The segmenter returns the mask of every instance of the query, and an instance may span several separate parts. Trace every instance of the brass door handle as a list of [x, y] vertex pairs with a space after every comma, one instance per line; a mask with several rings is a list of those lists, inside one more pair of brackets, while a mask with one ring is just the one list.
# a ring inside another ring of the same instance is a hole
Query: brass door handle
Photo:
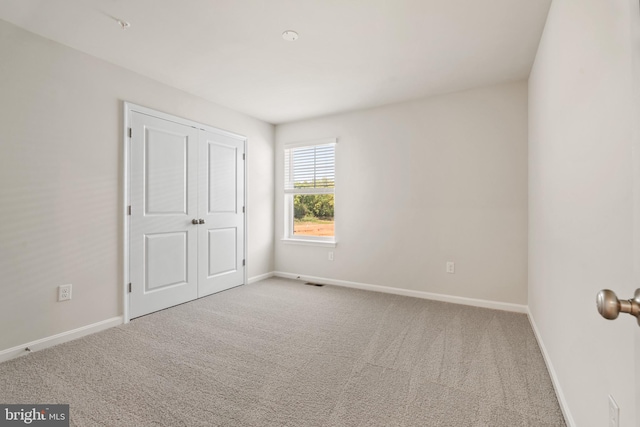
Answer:
[[196, 225], [200, 223], [199, 222], [198, 219], [192, 219], [192, 224]]
[[628, 313], [636, 317], [640, 326], [640, 288], [635, 290], [634, 298], [627, 300], [619, 300], [614, 292], [608, 289], [601, 290], [597, 295], [596, 300], [598, 312], [606, 319], [613, 320], [619, 316], [619, 313]]
[[205, 220], [203, 219], [199, 219], [198, 222], [200, 224], [205, 224]]

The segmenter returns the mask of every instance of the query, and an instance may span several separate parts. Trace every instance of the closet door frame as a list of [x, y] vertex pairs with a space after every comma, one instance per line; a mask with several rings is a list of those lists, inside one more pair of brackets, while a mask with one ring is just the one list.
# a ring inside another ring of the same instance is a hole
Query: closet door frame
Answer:
[[136, 112], [199, 129], [220, 134], [224, 134], [234, 138], [243, 139], [245, 157], [244, 172], [244, 198], [245, 214], [243, 220], [244, 235], [243, 242], [243, 256], [246, 262], [243, 268], [243, 283], [247, 284], [247, 274], [249, 262], [247, 255], [247, 244], [248, 240], [247, 221], [249, 207], [247, 203], [247, 185], [248, 163], [247, 138], [242, 135], [162, 112], [146, 107], [124, 101], [123, 106], [123, 145], [122, 159], [123, 193], [121, 215], [123, 226], [122, 230], [123, 268], [123, 281], [120, 287], [123, 293], [123, 322], [127, 324], [130, 320], [129, 303], [130, 269], [130, 222], [129, 207], [131, 203], [130, 195], [131, 185], [131, 167], [130, 163], [131, 145], [130, 133], [131, 121], [131, 113]]

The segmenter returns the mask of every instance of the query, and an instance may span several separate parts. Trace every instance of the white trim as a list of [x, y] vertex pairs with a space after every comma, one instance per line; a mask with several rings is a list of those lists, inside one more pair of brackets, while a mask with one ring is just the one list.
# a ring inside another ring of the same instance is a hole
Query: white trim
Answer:
[[479, 307], [521, 313], [527, 313], [528, 309], [526, 305], [478, 299], [448, 295], [398, 288], [354, 282], [332, 279], [275, 271], [274, 274], [277, 277], [296, 279], [309, 282], [333, 285], [351, 288], [373, 291], [432, 300]]
[[135, 106], [124, 101], [123, 110], [123, 121], [124, 125], [123, 134], [123, 170], [124, 174], [123, 181], [123, 209], [122, 213], [123, 217], [123, 279], [122, 287], [123, 291], [123, 323], [129, 323], [129, 303], [128, 286], [130, 274], [129, 255], [129, 242], [130, 218], [128, 214], [128, 207], [130, 204], [130, 193], [129, 189], [130, 177], [130, 146], [129, 129], [131, 128], [130, 117], [130, 112]]
[[337, 137], [330, 137], [328, 138], [324, 138], [305, 141], [285, 143], [283, 145], [285, 150], [287, 149], [303, 147], [308, 146], [314, 146], [333, 145], [337, 144]]
[[208, 125], [188, 119], [170, 114], [146, 107], [124, 101], [125, 113], [126, 114], [130, 112], [136, 112], [180, 124], [222, 135], [231, 137], [237, 139], [242, 139], [246, 141], [247, 137], [243, 135]]
[[248, 279], [248, 284], [256, 283], [257, 282], [270, 278], [274, 276], [274, 271], [266, 273], [260, 275], [254, 276]]
[[307, 195], [322, 194], [335, 194], [335, 187], [329, 187], [327, 188], [298, 188], [286, 189], [284, 190], [285, 194], [303, 194]]
[[244, 173], [243, 210], [243, 233], [244, 237], [243, 246], [243, 259], [245, 260], [245, 264], [243, 267], [243, 284], [249, 284], [248, 271], [249, 266], [248, 247], [248, 214], [249, 210], [248, 203], [249, 198], [248, 197], [248, 165], [249, 157], [247, 149], [248, 147], [248, 138], [244, 136], [243, 147], [243, 154], [244, 158], [243, 161]]
[[286, 244], [302, 245], [309, 246], [315, 246], [335, 248], [337, 246], [337, 242], [328, 240], [316, 240], [301, 238], [297, 238], [294, 237], [290, 238], [282, 238], [281, 241]]
[[527, 314], [538, 344], [540, 348], [557, 397], [559, 402], [559, 405], [563, 414], [567, 427], [575, 427], [576, 424], [572, 416], [557, 375], [550, 358], [534, 319], [529, 307], [527, 307]]
[[28, 347], [32, 352], [37, 351], [70, 341], [95, 333], [123, 324], [123, 316], [118, 316], [72, 330], [61, 333], [41, 339], [23, 344], [15, 347], [0, 351], [0, 362], [2, 362], [29, 354], [25, 349]]

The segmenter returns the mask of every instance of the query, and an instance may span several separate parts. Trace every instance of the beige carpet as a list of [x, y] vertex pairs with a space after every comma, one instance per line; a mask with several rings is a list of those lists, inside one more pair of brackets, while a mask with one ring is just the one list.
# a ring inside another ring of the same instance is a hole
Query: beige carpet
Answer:
[[0, 364], [0, 403], [70, 403], [72, 426], [471, 426], [475, 427], [564, 426], [562, 416], [536, 340], [525, 315], [329, 286], [316, 287], [289, 280], [268, 279], [143, 317], [122, 326]]

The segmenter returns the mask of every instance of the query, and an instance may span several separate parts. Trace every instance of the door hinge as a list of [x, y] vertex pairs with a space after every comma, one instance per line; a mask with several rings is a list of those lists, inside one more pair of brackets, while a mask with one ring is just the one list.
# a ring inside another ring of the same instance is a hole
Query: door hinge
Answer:
[[245, 213], [245, 208], [243, 205], [242, 212]]
[[132, 291], [132, 283], [129, 283], [128, 286], [128, 292], [131, 293]]
[[242, 264], [244, 267], [246, 263], [246, 260], [243, 259]]
[[130, 139], [132, 136], [132, 128], [129, 128], [128, 131], [128, 135]]
[[242, 157], [244, 161], [245, 159], [245, 153], [243, 153], [243, 157]]
[[132, 213], [132, 209], [131, 205], [129, 205], [127, 211], [128, 215], [131, 215]]

